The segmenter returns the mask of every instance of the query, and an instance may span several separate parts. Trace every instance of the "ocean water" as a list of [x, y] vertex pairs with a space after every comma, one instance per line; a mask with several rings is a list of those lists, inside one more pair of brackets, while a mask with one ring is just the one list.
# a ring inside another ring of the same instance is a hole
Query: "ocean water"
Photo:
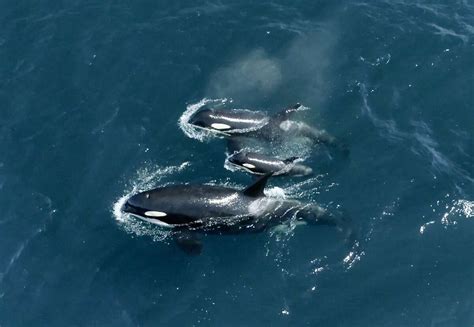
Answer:
[[[1, 1], [0, 11], [0, 326], [473, 326], [474, 322], [474, 37], [474, 3], [470, 1], [179, 1]], [[268, 195], [293, 198], [344, 211], [349, 215], [360, 245], [358, 251], [349, 250], [333, 227], [286, 225], [260, 234], [205, 237], [202, 255], [191, 257], [180, 251], [160, 229], [124, 216], [117, 209], [129, 194], [152, 187], [178, 183], [208, 183], [242, 188], [252, 182], [248, 175], [224, 169], [225, 142], [192, 131], [182, 122], [188, 113], [208, 102], [228, 107], [275, 112], [299, 101], [308, 108], [300, 118], [343, 139], [351, 150], [348, 158], [338, 158], [322, 147], [294, 144], [291, 150], [300, 154], [316, 173], [310, 178], [273, 178], [267, 190]]]

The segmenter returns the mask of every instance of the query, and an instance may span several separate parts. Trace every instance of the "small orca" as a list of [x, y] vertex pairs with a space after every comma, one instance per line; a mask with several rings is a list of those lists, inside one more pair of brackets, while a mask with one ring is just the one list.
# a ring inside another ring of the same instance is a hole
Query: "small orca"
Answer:
[[297, 163], [299, 159], [298, 157], [293, 157], [283, 160], [266, 155], [253, 152], [249, 152], [245, 150], [241, 150], [232, 154], [226, 159], [226, 163], [236, 168], [255, 175], [263, 175], [271, 173], [275, 176], [282, 176], [286, 175], [297, 176], [307, 176], [312, 174], [312, 170], [310, 167]]
[[237, 136], [264, 139], [268, 141], [281, 141], [292, 135], [299, 137], [305, 137], [310, 139], [315, 143], [322, 143], [331, 146], [338, 146], [336, 138], [325, 131], [314, 128], [303, 122], [290, 119], [293, 114], [301, 110], [302, 104], [298, 103], [272, 116], [260, 111], [253, 111], [245, 109], [222, 109], [208, 108], [200, 110], [193, 115], [189, 120], [189, 124], [197, 128], [204, 129], [215, 134], [227, 137]]
[[225, 234], [260, 232], [271, 226], [279, 225], [293, 215], [299, 220], [307, 223], [333, 225], [339, 229], [344, 227], [343, 219], [314, 204], [304, 204], [296, 200], [292, 200], [269, 197], [265, 196], [264, 189], [268, 179], [272, 175], [268, 173], [243, 190], [226, 187], [209, 185], [176, 185], [157, 188], [139, 193], [130, 197], [123, 206], [122, 210], [143, 220], [165, 228], [173, 229], [174, 238], [180, 248], [191, 254], [199, 254], [203, 245], [196, 237], [194, 232]]

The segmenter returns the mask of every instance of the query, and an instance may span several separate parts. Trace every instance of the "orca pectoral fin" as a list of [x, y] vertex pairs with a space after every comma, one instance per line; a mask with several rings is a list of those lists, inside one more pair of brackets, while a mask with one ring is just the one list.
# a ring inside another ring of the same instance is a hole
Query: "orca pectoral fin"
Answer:
[[201, 254], [203, 245], [201, 240], [195, 235], [190, 232], [181, 232], [178, 234], [174, 235], [174, 240], [175, 242], [181, 250], [185, 252], [186, 254], [195, 256]]

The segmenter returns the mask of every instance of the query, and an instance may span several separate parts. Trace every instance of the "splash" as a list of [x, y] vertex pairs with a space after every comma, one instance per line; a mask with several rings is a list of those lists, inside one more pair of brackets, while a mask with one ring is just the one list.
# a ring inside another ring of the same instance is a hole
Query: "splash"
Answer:
[[347, 271], [351, 269], [357, 264], [365, 254], [365, 252], [364, 251], [360, 251], [358, 242], [356, 242], [353, 247], [352, 249], [346, 256], [343, 260], [343, 263]]
[[441, 223], [445, 226], [456, 225], [459, 217], [470, 218], [474, 218], [474, 201], [469, 201], [464, 199], [460, 199], [455, 201], [451, 207], [450, 207], [446, 213], [444, 213], [441, 219]]
[[378, 66], [382, 64], [386, 65], [387, 64], [391, 61], [391, 54], [389, 53], [386, 55], [384, 55], [377, 58], [373, 61], [371, 61], [361, 56], [359, 58], [362, 62], [366, 63], [371, 66]]
[[420, 227], [419, 232], [420, 234], [424, 234], [425, 231], [429, 225], [431, 225], [435, 224], [435, 223], [434, 219], [433, 221], [428, 221], [430, 222], [425, 223], [421, 226]]
[[[454, 200], [449, 204], [443, 204], [443, 202], [438, 200], [435, 205], [431, 205], [433, 212], [436, 212], [436, 207], [442, 206], [446, 211], [442, 215], [439, 221], [445, 228], [452, 226], [458, 225], [461, 219], [465, 218], [466, 219], [474, 218], [474, 201], [463, 199], [457, 199], [459, 200]], [[420, 226], [419, 232], [423, 235], [426, 231], [428, 227], [436, 224], [439, 222], [432, 220], [427, 222]], [[446, 196], [447, 197], [451, 196], [448, 193]]]
[[287, 199], [287, 195], [284, 189], [279, 187], [270, 187], [272, 188], [268, 188], [265, 190], [265, 194], [270, 197], [280, 199], [282, 200]]

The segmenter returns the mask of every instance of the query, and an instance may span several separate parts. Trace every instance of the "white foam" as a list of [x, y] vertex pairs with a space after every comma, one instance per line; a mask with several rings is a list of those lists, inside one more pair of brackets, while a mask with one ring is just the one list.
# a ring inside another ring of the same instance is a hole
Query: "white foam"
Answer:
[[466, 218], [473, 218], [474, 216], [474, 201], [462, 200], [458, 200], [457, 203], [460, 206], [461, 210], [461, 211]]
[[113, 204], [112, 212], [114, 216], [117, 221], [122, 223], [126, 221], [127, 215], [127, 214], [122, 211], [122, 206], [126, 203], [128, 198], [132, 195], [132, 192], [129, 192], [129, 193], [122, 196]]
[[424, 234], [424, 233], [426, 229], [429, 225], [435, 224], [435, 221], [430, 221], [426, 223], [419, 227], [421, 228], [419, 230], [420, 234]]
[[265, 189], [265, 195], [269, 196], [270, 197], [281, 199], [286, 199], [287, 197], [283, 188], [277, 187], [273, 187]]
[[[350, 251], [343, 260], [343, 262], [347, 270], [352, 269], [356, 263], [360, 261], [363, 255], [364, 257], [365, 253], [364, 251], [359, 252], [354, 250], [352, 251]], [[356, 244], [356, 249], [358, 246], [358, 241]]]
[[289, 120], [284, 120], [286, 121], [281, 122], [279, 126], [281, 130], [288, 131], [291, 127], [293, 123], [293, 122]]
[[450, 209], [442, 215], [441, 223], [446, 226], [454, 225], [458, 224], [459, 217], [470, 218], [474, 218], [474, 201], [471, 201], [463, 199], [459, 199], [454, 201], [451, 207], [445, 206]]

